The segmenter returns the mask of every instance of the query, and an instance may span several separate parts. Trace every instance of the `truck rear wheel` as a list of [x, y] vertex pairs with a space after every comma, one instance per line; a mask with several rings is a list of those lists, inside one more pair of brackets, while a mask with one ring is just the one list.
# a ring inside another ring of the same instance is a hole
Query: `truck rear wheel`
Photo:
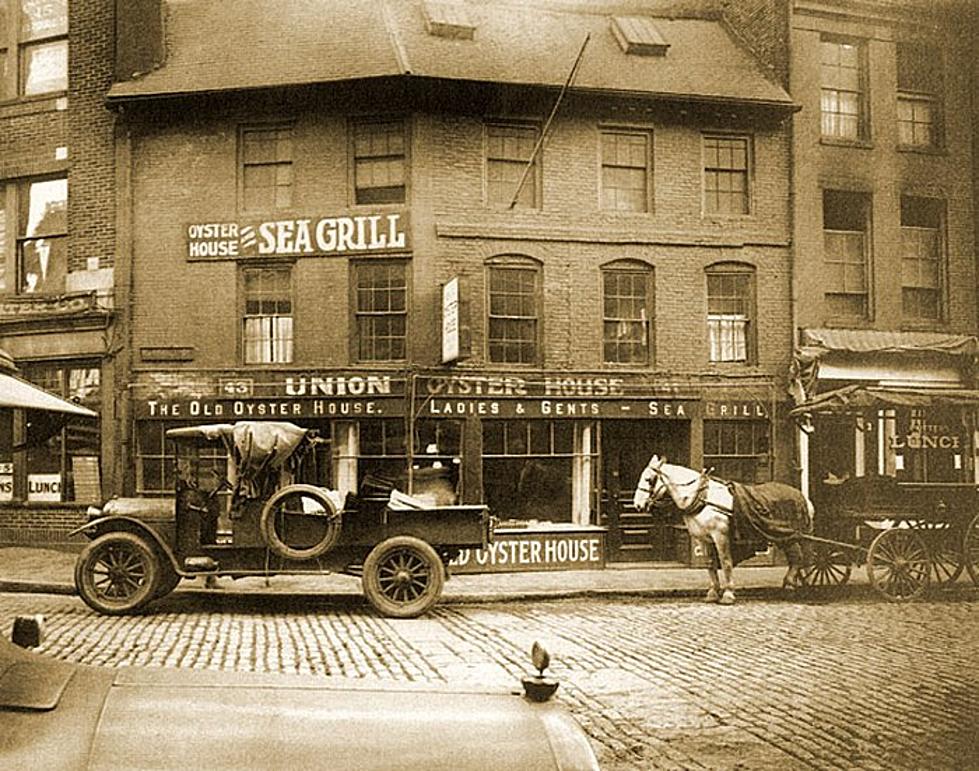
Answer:
[[423, 540], [410, 536], [396, 536], [383, 541], [372, 549], [364, 563], [362, 581], [365, 594], [370, 603], [381, 613], [389, 617], [408, 618], [419, 616], [431, 608], [441, 596], [445, 578], [444, 565], [435, 550]]
[[158, 557], [150, 545], [142, 538], [131, 533], [119, 531], [104, 534], [87, 545], [80, 555], [75, 566], [75, 585], [83, 601], [93, 609], [103, 614], [116, 615], [132, 612], [146, 605], [153, 597], [158, 584], [161, 567]]

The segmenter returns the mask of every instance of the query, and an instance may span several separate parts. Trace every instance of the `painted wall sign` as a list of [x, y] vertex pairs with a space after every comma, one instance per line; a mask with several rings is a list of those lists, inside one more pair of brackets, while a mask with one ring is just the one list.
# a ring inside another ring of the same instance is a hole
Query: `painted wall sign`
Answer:
[[146, 402], [150, 400], [166, 401], [262, 399], [269, 400], [290, 400], [294, 398], [343, 397], [386, 397], [403, 396], [405, 392], [405, 378], [384, 374], [355, 371], [320, 370], [300, 373], [290, 372], [263, 372], [259, 375], [253, 372], [244, 373], [231, 371], [214, 374], [197, 371], [189, 372], [146, 372], [141, 374], [140, 382], [134, 385], [134, 394], [137, 401]]
[[712, 400], [704, 402], [704, 417], [708, 419], [769, 419], [769, 413], [765, 404], [759, 401], [735, 400]]
[[524, 572], [533, 571], [599, 569], [605, 567], [604, 533], [598, 531], [590, 532], [533, 532], [496, 530], [495, 541], [485, 549], [471, 550], [466, 548], [449, 564], [453, 573]]
[[97, 309], [98, 305], [95, 292], [85, 294], [54, 298], [37, 298], [26, 296], [15, 298], [8, 298], [0, 303], [0, 317], [49, 316], [56, 316], [80, 314], [89, 312]]
[[624, 378], [599, 376], [571, 376], [567, 377], [546, 376], [539, 380], [532, 380], [516, 375], [468, 375], [427, 376], [420, 379], [425, 393], [433, 395], [460, 396], [497, 396], [588, 397], [620, 397], [626, 395]]
[[331, 254], [350, 254], [406, 250], [408, 243], [407, 216], [403, 213], [378, 214], [273, 220], [255, 223], [222, 222], [212, 223], [195, 223], [187, 226], [188, 261], [273, 256], [287, 256], [296, 257]]
[[676, 400], [629, 400], [617, 399], [595, 400], [571, 400], [526, 398], [522, 399], [470, 399], [434, 397], [426, 400], [420, 414], [427, 417], [450, 417], [471, 416], [513, 418], [661, 418], [686, 419], [692, 417], [695, 403]]

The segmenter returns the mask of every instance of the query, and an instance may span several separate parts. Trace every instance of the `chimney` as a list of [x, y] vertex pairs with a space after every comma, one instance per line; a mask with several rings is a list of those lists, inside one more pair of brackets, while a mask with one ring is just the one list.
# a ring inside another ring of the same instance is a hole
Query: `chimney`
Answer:
[[115, 59], [114, 76], [116, 81], [126, 81], [155, 69], [163, 64], [165, 52], [163, 34], [163, 0], [115, 0], [116, 20]]

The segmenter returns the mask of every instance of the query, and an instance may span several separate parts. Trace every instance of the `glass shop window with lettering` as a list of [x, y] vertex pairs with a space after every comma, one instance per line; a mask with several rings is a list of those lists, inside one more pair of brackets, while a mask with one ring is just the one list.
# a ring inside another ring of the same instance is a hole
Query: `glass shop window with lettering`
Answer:
[[[98, 418], [70, 417], [65, 423], [56, 413], [29, 412], [26, 439], [27, 501], [68, 501], [101, 502], [99, 466], [100, 450], [100, 422]], [[100, 370], [98, 361], [65, 364], [50, 362], [24, 364], [22, 369], [25, 379], [67, 400], [76, 402], [99, 413], [101, 404]]]
[[68, 0], [3, 0], [0, 4], [0, 100], [63, 93], [68, 87]]
[[768, 421], [760, 420], [703, 420], [703, 462], [705, 467], [713, 470], [713, 474], [725, 480], [752, 483], [762, 482], [771, 480], [769, 460], [770, 428]]
[[245, 364], [289, 363], [293, 362], [293, 306], [292, 273], [289, 267], [268, 268], [246, 268], [241, 271], [241, 283], [243, 296], [242, 347]]
[[967, 482], [967, 437], [972, 434], [963, 410], [932, 408], [913, 408], [881, 411], [884, 426], [885, 466], [884, 472], [897, 477], [899, 481], [922, 482]]
[[483, 498], [493, 516], [502, 519], [570, 522], [572, 513], [572, 480], [574, 449], [574, 422], [542, 420], [485, 420], [482, 425], [483, 463]]
[[68, 184], [66, 177], [26, 181], [17, 185], [16, 194], [18, 209], [17, 250], [18, 294], [60, 294], [64, 292], [68, 266], [67, 212]]

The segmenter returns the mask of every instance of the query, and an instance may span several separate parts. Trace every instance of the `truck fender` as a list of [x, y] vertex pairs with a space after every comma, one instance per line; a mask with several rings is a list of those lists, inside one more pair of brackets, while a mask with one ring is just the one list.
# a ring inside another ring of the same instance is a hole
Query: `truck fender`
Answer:
[[68, 533], [69, 537], [77, 534], [83, 533], [91, 539], [108, 532], [119, 531], [129, 532], [147, 538], [158, 551], [162, 557], [169, 561], [174, 571], [182, 576], [194, 575], [180, 569], [176, 558], [170, 546], [166, 544], [157, 532], [138, 519], [124, 516], [115, 515], [111, 516], [105, 516], [92, 520], [74, 529]]

